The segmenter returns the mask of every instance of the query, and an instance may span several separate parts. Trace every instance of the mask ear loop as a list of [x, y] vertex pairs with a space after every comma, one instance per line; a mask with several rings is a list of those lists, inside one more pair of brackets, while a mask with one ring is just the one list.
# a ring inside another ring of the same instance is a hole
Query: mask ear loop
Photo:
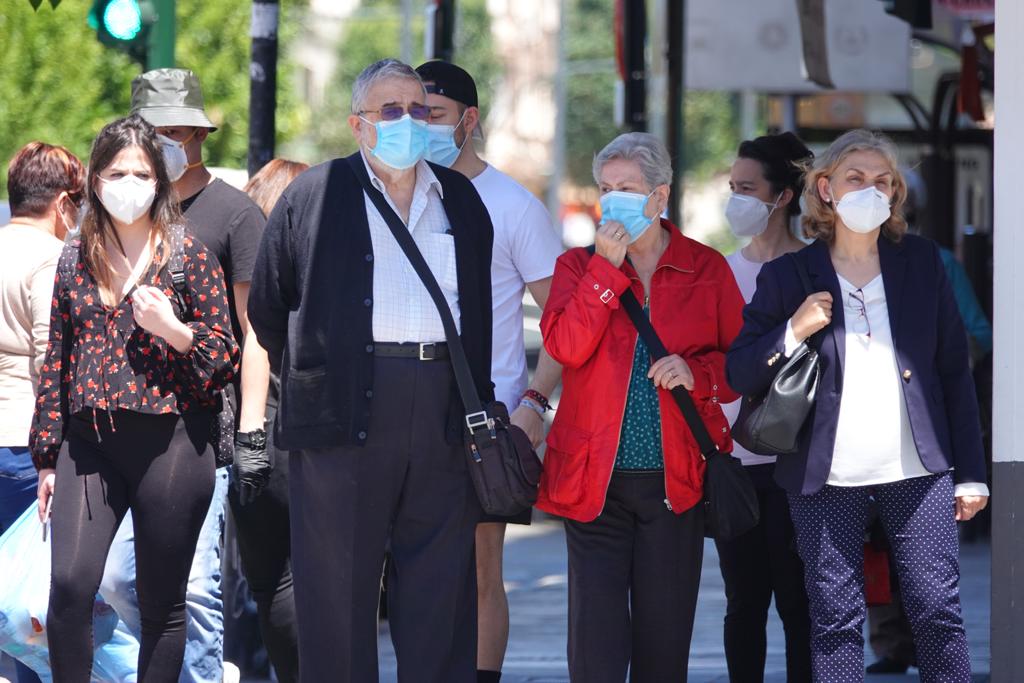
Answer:
[[778, 203], [780, 200], [782, 195], [785, 191], [785, 189], [779, 193], [771, 207], [769, 211], [768, 217], [769, 221], [771, 217], [775, 210], [779, 208]]
[[[464, 111], [457, 124], [453, 128], [452, 135], [453, 143], [454, 141], [455, 131], [463, 124], [465, 117], [468, 112], [468, 106]], [[464, 131], [464, 135], [465, 135], [463, 143], [460, 145], [456, 145], [460, 155], [460, 157], [464, 147], [471, 137], [469, 133]]]
[[57, 213], [60, 220], [64, 226], [65, 232], [67, 234], [74, 234], [75, 230], [75, 226], [70, 226], [64, 212], [60, 207], [62, 202], [66, 200], [70, 202], [70, 196], [67, 192], [62, 192], [63, 197], [58, 197], [56, 208]]
[[[194, 138], [199, 128], [194, 128], [191, 134], [179, 143], [179, 145], [186, 154], [186, 162], [187, 160], [187, 150], [185, 150], [185, 145]], [[193, 163], [186, 163], [186, 170], [190, 170], [202, 166], [204, 163], [201, 157], [200, 160]]]
[[647, 217], [646, 213], [647, 205], [650, 199], [655, 193], [660, 185], [659, 185], [646, 196], [644, 202], [642, 213], [645, 218], [649, 218], [650, 222], [653, 223], [656, 219], [657, 221], [665, 210], [656, 211], [654, 217]]

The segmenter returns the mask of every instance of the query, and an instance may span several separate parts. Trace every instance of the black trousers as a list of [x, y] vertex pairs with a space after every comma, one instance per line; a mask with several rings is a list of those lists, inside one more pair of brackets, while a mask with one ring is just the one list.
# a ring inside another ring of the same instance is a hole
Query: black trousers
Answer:
[[120, 410], [112, 415], [98, 411], [94, 424], [92, 415], [72, 417], [69, 437], [58, 459], [52, 510], [52, 576], [47, 622], [51, 663], [55, 683], [89, 683], [93, 656], [92, 629], [93, 606], [112, 539], [129, 507], [133, 514], [137, 568], [137, 586], [142, 635], [138, 669], [140, 683], [176, 683], [181, 669], [186, 638], [185, 601], [187, 582], [198, 537], [213, 494], [215, 463], [209, 442], [213, 415], [150, 415]]
[[766, 653], [766, 629], [769, 609], [774, 595], [776, 609], [783, 624], [786, 646], [787, 682], [792, 683], [808, 683], [812, 680], [810, 650], [810, 618], [802, 564], [795, 545], [795, 537], [786, 494], [773, 480], [774, 464], [765, 464], [746, 467], [757, 489], [760, 511], [760, 523], [747, 533], [728, 541], [716, 541], [727, 598], [727, 608], [724, 625], [724, 642], [730, 683], [759, 683], [763, 682]]
[[295, 683], [298, 679], [298, 638], [291, 561], [290, 519], [288, 493], [288, 453], [276, 451], [273, 441], [273, 419], [276, 411], [268, 407], [268, 449], [273, 453], [275, 465], [268, 485], [254, 501], [242, 507], [235, 486], [229, 488], [228, 498], [235, 524], [242, 567], [257, 607], [261, 634], [279, 683]]
[[622, 683], [628, 676], [631, 683], [685, 682], [703, 555], [703, 510], [700, 504], [678, 516], [666, 507], [663, 473], [616, 473], [612, 476], [603, 513], [591, 523], [566, 520], [569, 573], [569, 628], [568, 651], [570, 679], [577, 683]]
[[462, 444], [448, 444], [445, 435], [453, 377], [449, 362], [375, 357], [373, 398], [367, 445], [292, 452], [290, 466], [292, 555], [299, 634], [300, 680], [306, 683], [367, 683], [378, 680], [377, 641], [377, 610], [385, 548], [389, 546], [388, 612], [400, 683], [474, 683], [476, 679], [476, 620], [475, 529], [482, 512], [467, 471]]

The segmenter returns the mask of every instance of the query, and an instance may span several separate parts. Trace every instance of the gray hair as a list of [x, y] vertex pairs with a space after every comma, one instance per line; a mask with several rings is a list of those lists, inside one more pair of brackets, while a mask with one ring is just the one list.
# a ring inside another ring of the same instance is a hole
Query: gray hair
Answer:
[[611, 160], [620, 159], [634, 162], [638, 165], [649, 189], [662, 185], [672, 185], [672, 170], [671, 161], [667, 150], [659, 138], [649, 133], [631, 132], [617, 136], [595, 156], [592, 168], [595, 182], [600, 183], [600, 175], [604, 165]]
[[[359, 74], [353, 86], [351, 97], [351, 110], [355, 115], [363, 109], [367, 95], [372, 87], [380, 81], [391, 79], [406, 79], [413, 80], [423, 88], [422, 81], [419, 75], [411, 66], [393, 58], [388, 58], [376, 62], [368, 66]], [[424, 88], [424, 98], [426, 93]]]

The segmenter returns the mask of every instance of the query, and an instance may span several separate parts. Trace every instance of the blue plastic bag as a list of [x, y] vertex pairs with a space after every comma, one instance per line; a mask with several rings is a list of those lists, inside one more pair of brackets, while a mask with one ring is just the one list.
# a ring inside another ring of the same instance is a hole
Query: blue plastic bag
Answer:
[[[43, 540], [43, 524], [38, 520], [37, 508], [34, 503], [0, 538], [0, 650], [19, 660], [36, 672], [44, 683], [52, 681], [49, 663], [46, 618], [50, 586], [51, 554], [49, 539]], [[130, 683], [137, 680], [138, 644], [117, 633], [119, 618], [111, 607], [97, 597], [93, 613], [94, 642], [97, 646], [91, 680], [100, 683]]]

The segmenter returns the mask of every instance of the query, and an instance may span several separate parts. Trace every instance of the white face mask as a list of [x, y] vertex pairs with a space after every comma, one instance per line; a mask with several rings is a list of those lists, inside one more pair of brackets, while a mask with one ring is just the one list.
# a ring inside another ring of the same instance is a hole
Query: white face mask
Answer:
[[861, 190], [848, 192], [836, 204], [836, 209], [845, 226], [854, 232], [862, 234], [867, 234], [877, 229], [889, 218], [891, 214], [889, 197], [875, 187], [869, 187]]
[[737, 237], [754, 237], [761, 234], [767, 229], [769, 218], [777, 207], [781, 194], [776, 199], [774, 204], [769, 204], [755, 197], [732, 193], [725, 207], [725, 215], [732, 231]]
[[100, 188], [99, 197], [106, 210], [118, 221], [125, 224], [131, 225], [148, 211], [154, 201], [156, 192], [155, 183], [144, 181], [132, 175], [115, 180], [108, 180], [101, 178], [102, 183]]
[[161, 147], [168, 175], [171, 182], [175, 182], [183, 176], [188, 167], [188, 162], [187, 155], [184, 149], [184, 142], [178, 142], [168, 137], [158, 134], [156, 138]]

